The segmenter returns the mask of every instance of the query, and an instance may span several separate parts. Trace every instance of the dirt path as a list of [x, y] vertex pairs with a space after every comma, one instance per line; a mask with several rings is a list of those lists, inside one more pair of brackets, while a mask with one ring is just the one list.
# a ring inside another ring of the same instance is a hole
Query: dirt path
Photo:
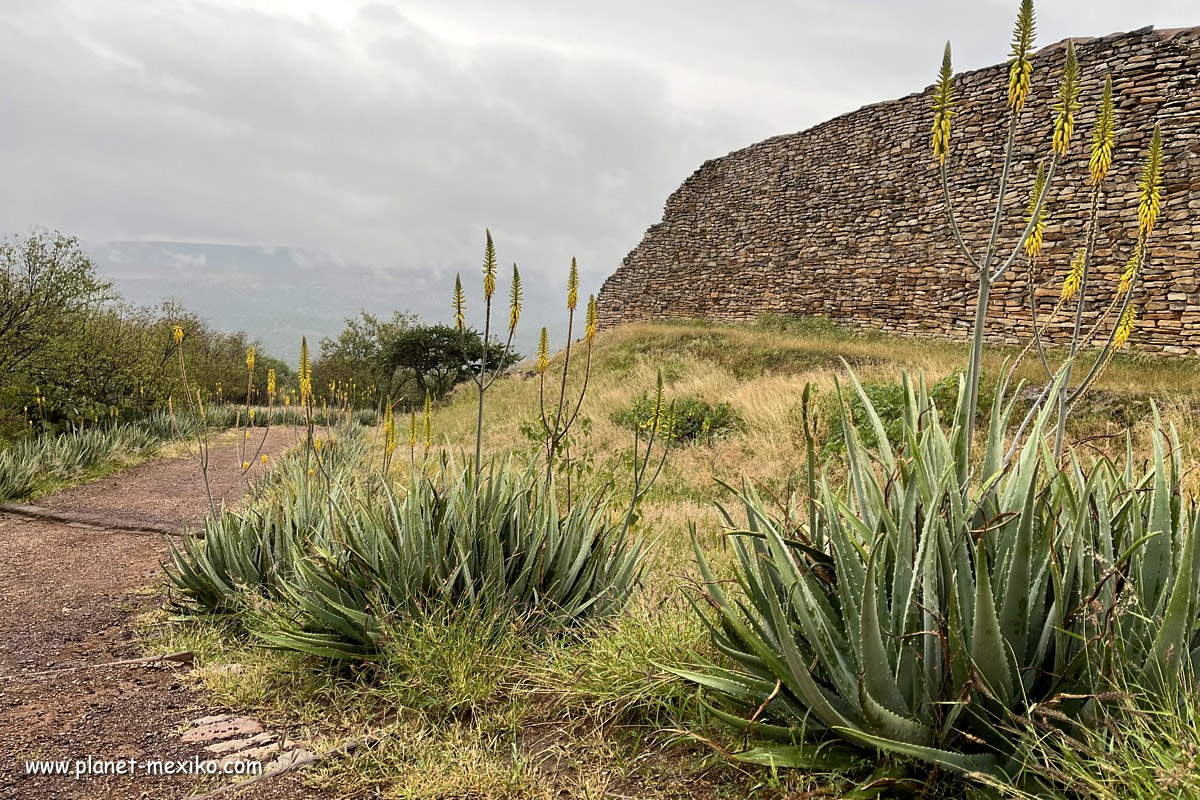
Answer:
[[[138, 657], [130, 630], [131, 618], [161, 601], [141, 590], [161, 574], [162, 537], [0, 516], [0, 726], [0, 798], [178, 798], [215, 784], [190, 775], [146, 776], [146, 760], [194, 761], [214, 758], [203, 742], [185, 741], [180, 732], [201, 717], [224, 713], [225, 709], [211, 709], [179, 680], [186, 665], [143, 665], [59, 672], [36, 676], [31, 673]], [[39, 505], [103, 516], [118, 526], [126, 522], [198, 526], [209, 507], [196, 462], [186, 457], [156, 461], [39, 501]], [[77, 779], [72, 775], [27, 775], [26, 761], [69, 761], [72, 774], [77, 760], [136, 759], [137, 774], [93, 775]], [[212, 449], [210, 477], [215, 497], [231, 505], [238, 501], [237, 458], [233, 443]], [[236, 796], [257, 798], [310, 796], [292, 778], [285, 776]], [[263, 451], [276, 457], [298, 439], [294, 430], [273, 430]]]

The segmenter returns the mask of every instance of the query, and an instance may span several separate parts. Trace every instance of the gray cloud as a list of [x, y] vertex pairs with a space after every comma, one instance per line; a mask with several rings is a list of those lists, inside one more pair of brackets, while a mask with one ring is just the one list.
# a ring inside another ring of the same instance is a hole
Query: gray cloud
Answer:
[[[578, 256], [591, 291], [659, 216], [663, 200], [700, 162], [773, 134], [797, 130], [870, 102], [919, 90], [931, 81], [944, 39], [953, 37], [960, 69], [1003, 60], [1014, 2], [911, 2], [804, 0], [582, 3], [414, 0], [402, 3], [299, 0], [6, 0], [0, 12], [0, 168], [10, 180], [0, 200], [0, 228], [14, 232], [35, 225], [60, 228], [93, 243], [118, 281], [147, 303], [167, 286], [184, 299], [213, 264], [211, 253], [191, 245], [232, 245], [218, 259], [226, 272], [266, 270], [262, 246], [277, 246], [319, 265], [322, 281], [299, 269], [292, 292], [321, 291], [325, 273], [344, 276], [335, 316], [353, 312], [358, 291], [365, 306], [395, 305], [437, 315], [444, 303], [437, 293], [454, 270], [477, 271], [485, 225], [492, 227], [504, 262], [518, 261], [538, 293], [530, 309], [532, 328], [559, 315], [547, 308], [572, 255]], [[1195, 25], [1190, 2], [1042, 2], [1040, 42], [1138, 27]], [[190, 243], [181, 251], [141, 249], [131, 263], [111, 241]], [[216, 296], [210, 302], [221, 322], [259, 333], [263, 320], [223, 311]], [[160, 265], [163, 281], [144, 281]]]

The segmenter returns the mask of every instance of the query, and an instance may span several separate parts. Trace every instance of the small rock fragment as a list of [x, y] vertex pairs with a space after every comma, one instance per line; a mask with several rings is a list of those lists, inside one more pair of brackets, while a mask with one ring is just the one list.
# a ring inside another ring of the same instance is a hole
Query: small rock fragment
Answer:
[[240, 717], [208, 724], [194, 728], [184, 733], [181, 737], [181, 741], [185, 743], [204, 743], [239, 737], [246, 737], [263, 732], [262, 724], [254, 720]]
[[235, 752], [241, 750], [274, 742], [276, 738], [274, 733], [265, 731], [252, 737], [217, 742], [206, 747], [208, 751], [218, 754]]

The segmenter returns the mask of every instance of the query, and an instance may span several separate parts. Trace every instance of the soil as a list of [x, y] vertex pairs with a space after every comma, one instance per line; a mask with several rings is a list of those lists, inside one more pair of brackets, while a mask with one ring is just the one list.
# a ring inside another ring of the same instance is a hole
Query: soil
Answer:
[[[200, 717], [237, 711], [211, 707], [181, 679], [188, 665], [168, 662], [52, 672], [63, 669], [141, 657], [132, 634], [133, 618], [163, 602], [159, 595], [144, 589], [162, 575], [164, 537], [0, 515], [0, 670], [0, 798], [180, 798], [219, 785], [214, 778], [183, 775], [27, 775], [27, 761], [66, 761], [73, 773], [77, 760], [114, 761], [122, 759], [187, 761], [212, 759], [202, 745], [181, 742], [180, 732]], [[198, 465], [187, 456], [152, 462], [38, 501], [39, 505], [102, 516], [116, 528], [130, 521], [196, 528], [210, 508]], [[239, 461], [233, 442], [212, 448], [209, 479], [217, 503], [237, 504]], [[318, 797], [291, 774], [247, 788], [237, 798]], [[296, 430], [272, 430], [263, 451], [275, 458], [298, 440]], [[265, 468], [255, 463], [250, 478]]]

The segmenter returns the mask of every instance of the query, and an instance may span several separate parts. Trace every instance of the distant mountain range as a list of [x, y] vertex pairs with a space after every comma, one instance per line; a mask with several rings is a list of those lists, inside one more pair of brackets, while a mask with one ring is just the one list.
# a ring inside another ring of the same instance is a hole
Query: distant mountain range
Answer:
[[[345, 319], [364, 310], [386, 317], [397, 309], [417, 313], [427, 324], [452, 320], [450, 301], [455, 273], [412, 269], [372, 270], [341, 262], [327, 256], [296, 248], [146, 241], [115, 241], [85, 246], [97, 266], [127, 301], [140, 306], [154, 306], [173, 297], [223, 330], [240, 330], [260, 341], [265, 351], [294, 364], [298, 357], [301, 336], [307, 336], [311, 346], [326, 336], [336, 336], [343, 328]], [[561, 346], [566, 327], [561, 288], [525, 275], [524, 309], [516, 347], [526, 357], [535, 353], [541, 325], [548, 325], [554, 346]], [[462, 268], [471, 325], [482, 324], [482, 299], [477, 265]], [[508, 275], [501, 273], [497, 294], [500, 326], [507, 325]]]

